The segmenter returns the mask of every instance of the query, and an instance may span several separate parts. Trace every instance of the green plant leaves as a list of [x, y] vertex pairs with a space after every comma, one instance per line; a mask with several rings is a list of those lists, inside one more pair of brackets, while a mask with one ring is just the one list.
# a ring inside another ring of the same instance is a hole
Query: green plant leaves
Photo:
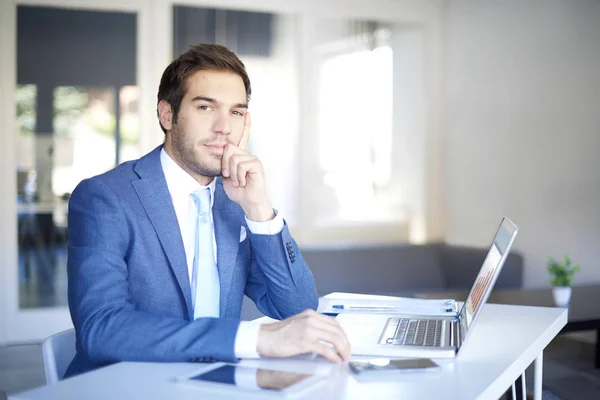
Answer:
[[557, 286], [562, 287], [571, 286], [574, 276], [580, 269], [580, 265], [571, 266], [571, 259], [568, 253], [564, 255], [564, 260], [562, 263], [557, 261], [552, 257], [548, 257], [547, 267], [550, 277], [550, 281], [553, 286]]

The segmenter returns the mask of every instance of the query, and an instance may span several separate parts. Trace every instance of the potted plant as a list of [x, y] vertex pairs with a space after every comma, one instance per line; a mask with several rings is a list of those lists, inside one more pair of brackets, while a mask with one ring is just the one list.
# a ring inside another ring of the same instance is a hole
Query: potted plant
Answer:
[[580, 267], [579, 265], [572, 266], [569, 254], [565, 254], [563, 262], [559, 262], [552, 257], [548, 257], [548, 270], [550, 277], [550, 281], [553, 287], [553, 297], [556, 305], [561, 306], [565, 306], [569, 303], [571, 295], [571, 286], [575, 273], [579, 271]]

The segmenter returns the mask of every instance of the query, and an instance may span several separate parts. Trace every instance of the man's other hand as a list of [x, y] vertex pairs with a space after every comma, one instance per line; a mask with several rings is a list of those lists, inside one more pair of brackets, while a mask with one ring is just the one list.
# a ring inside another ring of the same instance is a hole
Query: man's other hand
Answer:
[[332, 317], [320, 314], [309, 309], [298, 314], [278, 322], [261, 325], [258, 338], [257, 351], [261, 356], [274, 357], [287, 357], [309, 353], [315, 353], [333, 362], [345, 361], [350, 359], [351, 352], [349, 340], [338, 322]]

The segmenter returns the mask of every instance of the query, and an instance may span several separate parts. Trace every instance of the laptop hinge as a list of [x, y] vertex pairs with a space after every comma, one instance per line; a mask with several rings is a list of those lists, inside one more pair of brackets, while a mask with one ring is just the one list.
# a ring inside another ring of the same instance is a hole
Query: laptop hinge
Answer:
[[456, 343], [455, 347], [457, 351], [461, 348], [463, 337], [463, 327], [462, 320], [459, 314], [456, 318], [455, 322], [456, 328]]

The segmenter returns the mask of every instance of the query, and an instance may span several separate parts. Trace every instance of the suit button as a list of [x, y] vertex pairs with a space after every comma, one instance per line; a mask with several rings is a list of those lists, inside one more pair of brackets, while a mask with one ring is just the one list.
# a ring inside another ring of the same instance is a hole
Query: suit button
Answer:
[[288, 250], [292, 249], [292, 245], [291, 242], [287, 241], [289, 242], [286, 242], [286, 247]]

